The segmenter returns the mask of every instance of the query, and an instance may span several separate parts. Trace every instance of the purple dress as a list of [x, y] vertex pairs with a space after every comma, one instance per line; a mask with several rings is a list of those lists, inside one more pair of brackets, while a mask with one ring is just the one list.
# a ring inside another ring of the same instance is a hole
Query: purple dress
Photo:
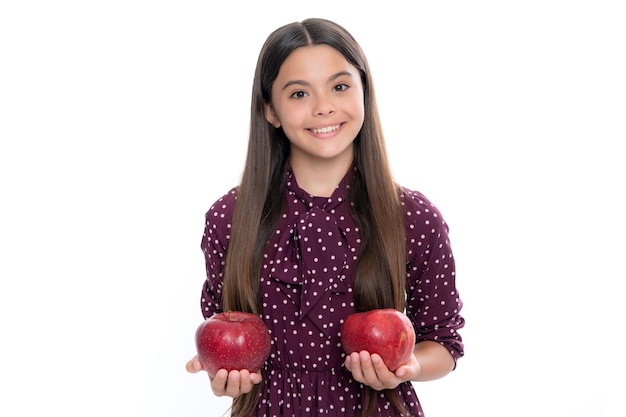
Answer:
[[[361, 414], [363, 385], [355, 381], [343, 364], [346, 356], [340, 342], [340, 327], [346, 317], [355, 312], [352, 289], [354, 277], [353, 273], [360, 242], [359, 230], [349, 213], [346, 198], [351, 172], [344, 178], [330, 198], [311, 196], [299, 188], [291, 170], [287, 180], [285, 210], [267, 247], [260, 275], [260, 295], [262, 299], [262, 316], [272, 335], [271, 355], [263, 369], [263, 391], [254, 416], [274, 417], [327, 416], [357, 416]], [[407, 297], [406, 312], [414, 326], [418, 342], [426, 340], [437, 341], [449, 350], [455, 361], [463, 355], [463, 345], [458, 330], [464, 326], [464, 319], [459, 315], [462, 304], [455, 286], [455, 266], [447, 234], [448, 228], [440, 213], [421, 193], [404, 189], [401, 198], [405, 212], [405, 227], [407, 235]], [[206, 215], [206, 224], [201, 246], [205, 256], [207, 277], [202, 293], [201, 305], [204, 318], [221, 311], [222, 275], [236, 193], [235, 188], [214, 203]], [[412, 384], [408, 381], [395, 389], [412, 416], [423, 416], [422, 410]], [[381, 391], [374, 417], [400, 416]]]

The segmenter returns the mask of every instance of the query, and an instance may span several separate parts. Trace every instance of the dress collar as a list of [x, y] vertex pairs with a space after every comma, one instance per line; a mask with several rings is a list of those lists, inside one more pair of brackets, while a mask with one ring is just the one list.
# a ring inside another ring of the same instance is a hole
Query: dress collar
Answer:
[[313, 196], [301, 188], [298, 184], [294, 173], [291, 167], [288, 168], [286, 187], [289, 194], [296, 197], [309, 209], [316, 207], [320, 208], [325, 211], [329, 212], [345, 201], [355, 173], [356, 167], [352, 166], [351, 167], [339, 183], [330, 197], [323, 197]]

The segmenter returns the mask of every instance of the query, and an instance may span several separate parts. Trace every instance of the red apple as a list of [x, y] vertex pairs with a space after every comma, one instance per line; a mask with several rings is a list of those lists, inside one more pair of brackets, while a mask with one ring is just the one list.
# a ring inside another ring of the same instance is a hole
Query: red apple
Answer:
[[376, 309], [354, 314], [347, 317], [341, 328], [341, 341], [344, 351], [348, 354], [365, 350], [372, 354], [379, 354], [389, 370], [394, 371], [400, 366], [408, 363], [413, 352], [415, 343], [415, 333], [412, 324], [406, 315], [396, 309]]
[[241, 370], [246, 369], [251, 372], [258, 372], [269, 356], [270, 350], [270, 335], [266, 326], [259, 316], [253, 314], [241, 312], [226, 312], [215, 314], [199, 325], [196, 332], [196, 344], [199, 360], [210, 376], [214, 377], [219, 369], [234, 370]]

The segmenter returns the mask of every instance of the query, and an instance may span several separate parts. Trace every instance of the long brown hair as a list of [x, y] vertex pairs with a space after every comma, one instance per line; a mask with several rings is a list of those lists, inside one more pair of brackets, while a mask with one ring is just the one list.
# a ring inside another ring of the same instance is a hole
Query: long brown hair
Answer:
[[[354, 293], [356, 310], [363, 311], [379, 308], [395, 308], [401, 311], [405, 308], [406, 255], [406, 241], [398, 188], [391, 173], [369, 68], [365, 55], [356, 40], [340, 25], [324, 19], [309, 19], [283, 26], [271, 33], [262, 47], [257, 63], [252, 92], [250, 128], [246, 162], [238, 190], [224, 274], [223, 305], [225, 311], [245, 311], [259, 314], [259, 273], [265, 247], [283, 209], [284, 193], [275, 191], [284, 189], [290, 151], [289, 142], [281, 128], [275, 128], [265, 118], [265, 105], [271, 102], [271, 90], [282, 63], [297, 48], [310, 45], [326, 44], [338, 50], [360, 73], [364, 94], [365, 119], [363, 126], [354, 143], [354, 161], [357, 171], [350, 189], [349, 201], [353, 202], [352, 213], [361, 231], [362, 242], [355, 273]], [[252, 392], [233, 400], [232, 415], [236, 417], [247, 417], [253, 412], [259, 397], [260, 388], [257, 384]], [[375, 407], [377, 392], [368, 387], [365, 392], [365, 416], [371, 415]], [[389, 400], [400, 410], [404, 409], [397, 399], [388, 393]]]

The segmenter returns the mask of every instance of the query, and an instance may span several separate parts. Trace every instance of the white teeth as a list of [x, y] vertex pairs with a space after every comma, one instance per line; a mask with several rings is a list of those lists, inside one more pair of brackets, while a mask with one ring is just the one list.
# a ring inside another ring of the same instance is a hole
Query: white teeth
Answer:
[[339, 127], [339, 125], [334, 125], [336, 126], [330, 126], [318, 129], [312, 129], [312, 132], [318, 134], [324, 133], [328, 133], [337, 130]]

